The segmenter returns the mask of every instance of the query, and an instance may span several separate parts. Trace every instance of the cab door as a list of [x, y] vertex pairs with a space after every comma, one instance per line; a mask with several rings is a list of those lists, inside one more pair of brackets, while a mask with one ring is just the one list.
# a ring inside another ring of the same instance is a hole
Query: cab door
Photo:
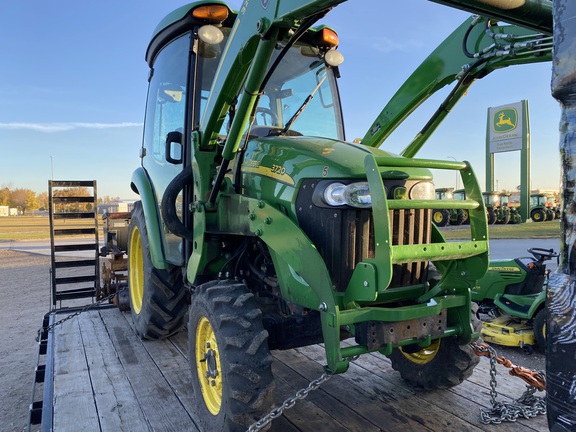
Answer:
[[[158, 54], [153, 64], [150, 74], [142, 156], [142, 164], [151, 181], [158, 209], [167, 186], [183, 169], [186, 138], [189, 72], [192, 55], [190, 48], [191, 40], [191, 33], [187, 33], [166, 44]], [[182, 265], [184, 260], [182, 239], [169, 232], [166, 227], [164, 221], [161, 220], [163, 248], [166, 261], [176, 265]], [[183, 196], [181, 191], [176, 202], [177, 216], [182, 220]], [[161, 212], [157, 212], [162, 220]]]

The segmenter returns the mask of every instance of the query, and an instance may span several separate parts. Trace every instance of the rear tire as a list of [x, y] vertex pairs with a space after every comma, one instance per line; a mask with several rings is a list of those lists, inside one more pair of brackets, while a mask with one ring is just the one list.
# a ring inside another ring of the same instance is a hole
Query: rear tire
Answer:
[[492, 209], [487, 209], [487, 221], [489, 225], [495, 224], [496, 223], [497, 217], [495, 211]]
[[143, 209], [141, 201], [136, 201], [132, 213], [128, 245], [128, 263], [130, 304], [135, 330], [144, 339], [159, 339], [167, 337], [182, 329], [183, 319], [187, 311], [186, 291], [183, 282], [180, 268], [175, 267], [165, 270], [157, 269], [153, 267], [150, 255], [148, 238]]
[[533, 319], [533, 329], [536, 342], [536, 348], [540, 353], [545, 353], [546, 349], [546, 317], [547, 319], [546, 309], [544, 308], [535, 315]]
[[264, 328], [262, 322], [262, 313], [256, 304], [253, 294], [248, 291], [245, 285], [231, 281], [212, 281], [199, 286], [193, 295], [190, 310], [188, 329], [189, 362], [191, 367], [194, 404], [199, 425], [201, 430], [218, 432], [231, 431], [244, 431], [252, 424], [264, 416], [272, 406], [274, 383], [271, 369], [272, 359], [268, 347], [268, 333]]
[[[414, 353], [408, 353], [399, 348], [394, 349], [389, 357], [393, 368], [400, 373], [402, 378], [413, 387], [428, 390], [449, 388], [460, 384], [472, 375], [473, 370], [479, 362], [479, 358], [468, 344], [459, 346], [457, 337], [449, 337], [434, 341], [430, 346]], [[479, 332], [482, 324], [476, 315], [476, 304], [470, 315], [475, 332]]]

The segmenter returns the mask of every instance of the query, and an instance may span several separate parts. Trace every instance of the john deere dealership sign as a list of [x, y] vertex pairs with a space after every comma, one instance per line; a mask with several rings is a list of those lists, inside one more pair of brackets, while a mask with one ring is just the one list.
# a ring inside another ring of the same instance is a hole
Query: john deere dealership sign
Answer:
[[488, 119], [488, 128], [487, 132], [490, 149], [490, 153], [505, 152], [519, 150], [523, 149], [524, 137], [523, 133], [525, 120], [524, 115], [523, 102], [518, 102], [502, 106], [489, 108]]

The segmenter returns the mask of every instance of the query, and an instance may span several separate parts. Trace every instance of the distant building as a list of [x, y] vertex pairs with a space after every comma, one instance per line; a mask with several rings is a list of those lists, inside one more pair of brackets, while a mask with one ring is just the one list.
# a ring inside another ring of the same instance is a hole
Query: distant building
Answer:
[[98, 205], [98, 214], [110, 213], [131, 212], [134, 204], [134, 200], [120, 200], [115, 202], [107, 203], [103, 203]]
[[15, 216], [19, 215], [18, 214], [18, 209], [16, 208], [11, 208], [8, 206], [0, 206], [0, 217]]

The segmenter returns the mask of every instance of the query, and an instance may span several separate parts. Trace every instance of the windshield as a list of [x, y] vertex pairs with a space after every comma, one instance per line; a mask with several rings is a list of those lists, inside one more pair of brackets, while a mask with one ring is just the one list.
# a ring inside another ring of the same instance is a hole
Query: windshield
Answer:
[[[290, 129], [293, 133], [308, 136], [318, 136], [344, 140], [344, 135], [342, 119], [334, 69], [326, 66], [318, 49], [305, 44], [296, 43], [288, 52], [273, 73], [258, 104], [254, 126], [274, 126], [283, 129], [291, 120]], [[281, 51], [279, 46], [272, 59], [272, 63]], [[305, 103], [306, 105], [302, 112], [298, 113]], [[306, 102], [312, 93], [312, 99]]]
[[466, 198], [465, 192], [455, 192], [454, 195], [454, 200], [465, 200]]
[[487, 205], [499, 206], [499, 201], [500, 197], [497, 195], [484, 195], [485, 203]]

